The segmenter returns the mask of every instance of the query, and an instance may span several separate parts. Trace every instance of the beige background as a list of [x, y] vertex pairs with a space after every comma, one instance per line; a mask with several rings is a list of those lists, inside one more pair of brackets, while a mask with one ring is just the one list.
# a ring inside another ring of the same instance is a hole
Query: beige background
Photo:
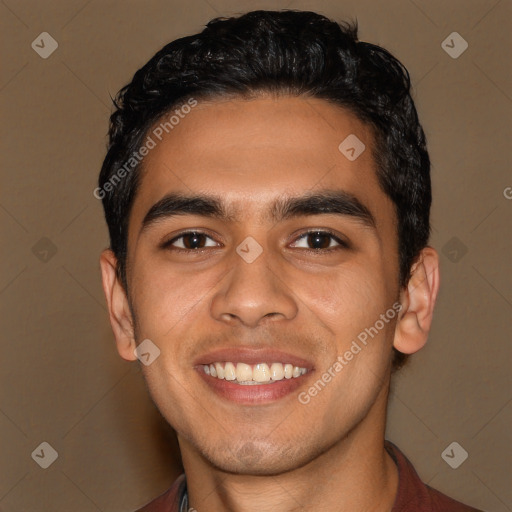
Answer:
[[[511, 52], [512, 6], [510, 0], [276, 1], [205, 0], [167, 1], [2, 0], [0, 7], [2, 39], [0, 101], [2, 116], [2, 183], [0, 201], [2, 236], [2, 263], [0, 275], [0, 303], [2, 323], [0, 429], [2, 447], [0, 489], [1, 511], [108, 512], [131, 511], [165, 490], [180, 470], [174, 437], [150, 401], [137, 364], [120, 360], [115, 349], [100, 283], [98, 256], [109, 241], [100, 203], [92, 194], [105, 150], [110, 98], [155, 52], [172, 39], [200, 30], [210, 18], [260, 8], [314, 9], [338, 20], [358, 17], [361, 39], [385, 46], [402, 60], [411, 73], [418, 109], [428, 137], [433, 167], [433, 245], [442, 253], [442, 288], [430, 342], [394, 382], [387, 435], [412, 459], [421, 477], [435, 487], [487, 511], [512, 511], [511, 476], [511, 416], [510, 353], [512, 298], [511, 273], [511, 230], [512, 196], [511, 153]], [[451, 58], [440, 45], [451, 32], [458, 31], [470, 46], [458, 59]], [[470, 455], [456, 471], [441, 458], [442, 451], [456, 440]], [[38, 466], [30, 455], [45, 440], [58, 452], [58, 459], [46, 470]], [[30, 46], [41, 32], [48, 32], [60, 45], [48, 59], [41, 58]]]

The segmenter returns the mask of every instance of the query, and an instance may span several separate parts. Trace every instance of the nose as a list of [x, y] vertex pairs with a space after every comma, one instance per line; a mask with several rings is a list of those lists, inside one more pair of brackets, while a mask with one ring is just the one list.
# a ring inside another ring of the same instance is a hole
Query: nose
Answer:
[[271, 267], [268, 252], [264, 250], [255, 260], [249, 263], [236, 253], [233, 256], [233, 265], [232, 272], [228, 272], [226, 279], [222, 281], [222, 286], [213, 297], [211, 304], [211, 315], [218, 321], [224, 322], [233, 326], [240, 324], [249, 327], [255, 327], [268, 321], [291, 320], [297, 315], [298, 307], [289, 284], [285, 282], [285, 275], [276, 268]]

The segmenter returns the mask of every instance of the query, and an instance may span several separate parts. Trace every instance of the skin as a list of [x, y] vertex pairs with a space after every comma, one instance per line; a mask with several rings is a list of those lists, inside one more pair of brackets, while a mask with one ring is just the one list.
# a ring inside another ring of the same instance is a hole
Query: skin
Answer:
[[[397, 221], [392, 203], [378, 185], [372, 153], [373, 135], [368, 127], [347, 111], [319, 99], [262, 96], [251, 100], [236, 99], [201, 102], [146, 156], [141, 184], [130, 215], [128, 245], [128, 286], [130, 302], [115, 274], [116, 257], [106, 249], [100, 259], [104, 289], [120, 356], [134, 361], [134, 347], [147, 337], [159, 347], [161, 354], [150, 366], [141, 366], [152, 397], [161, 412], [177, 433], [188, 484], [190, 506], [200, 511], [345, 510], [391, 511], [399, 482], [396, 466], [383, 447], [393, 345], [409, 355], [422, 348], [427, 339], [439, 284], [438, 256], [434, 249], [425, 247], [413, 269], [407, 288], [398, 287]], [[302, 356], [314, 364], [314, 377], [301, 389], [275, 402], [261, 405], [238, 405], [214, 394], [193, 368], [194, 359], [210, 350], [227, 346], [274, 347]], [[292, 218], [275, 224], [264, 215], [272, 201], [283, 195], [299, 195], [324, 188], [342, 189], [356, 196], [372, 213], [377, 223], [374, 230], [352, 217], [327, 214]], [[169, 192], [216, 194], [237, 211], [238, 222], [184, 215], [159, 221], [141, 233], [142, 220], [151, 206]], [[363, 330], [373, 324], [398, 300], [404, 308], [305, 406], [296, 398], [333, 365]], [[207, 247], [201, 254], [180, 253], [158, 245], [189, 228], [208, 232]], [[326, 243], [337, 250], [306, 252], [312, 245], [299, 236], [310, 229], [331, 229], [350, 244], [348, 249], [327, 238]], [[338, 149], [339, 143], [352, 133], [365, 143], [367, 149], [352, 163]], [[249, 265], [234, 250], [249, 235], [260, 244], [264, 252]]]

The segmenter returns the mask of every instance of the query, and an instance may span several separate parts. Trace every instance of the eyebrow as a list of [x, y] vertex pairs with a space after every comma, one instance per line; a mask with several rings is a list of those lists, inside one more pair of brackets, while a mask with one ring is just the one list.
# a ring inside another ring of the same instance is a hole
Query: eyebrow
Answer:
[[[350, 217], [360, 222], [366, 227], [375, 229], [376, 221], [370, 210], [353, 195], [343, 190], [337, 190], [327, 189], [299, 196], [285, 197], [279, 197], [272, 203], [266, 215], [267, 219], [275, 223], [295, 217], [326, 214], [333, 214]], [[170, 193], [162, 198], [149, 209], [142, 222], [141, 232], [160, 221], [180, 215], [196, 215], [208, 218], [214, 218], [228, 222], [239, 222], [239, 210], [226, 205], [220, 197], [214, 195], [200, 194], [187, 195], [180, 193]]]

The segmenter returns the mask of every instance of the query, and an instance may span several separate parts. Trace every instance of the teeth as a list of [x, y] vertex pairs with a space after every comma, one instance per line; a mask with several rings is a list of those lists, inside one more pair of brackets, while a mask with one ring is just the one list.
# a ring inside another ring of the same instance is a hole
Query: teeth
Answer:
[[[237, 381], [237, 384], [244, 385], [257, 385], [261, 383], [253, 380], [249, 380], [251, 381], [243, 381], [241, 382]], [[274, 381], [269, 381], [268, 383], [270, 384], [276, 382]]]
[[266, 382], [270, 381], [270, 371], [268, 365], [264, 363], [263, 363], [255, 365], [253, 371], [253, 380], [259, 382]]
[[224, 371], [225, 379], [229, 381], [235, 380], [236, 378], [236, 370], [234, 364], [230, 362], [226, 362], [224, 367]]
[[239, 384], [246, 385], [252, 385], [260, 383], [271, 383], [285, 379], [297, 378], [307, 373], [307, 369], [289, 364], [284, 364], [277, 362], [269, 364], [265, 363], [261, 363], [254, 365], [250, 365], [240, 362], [236, 363], [228, 362], [216, 362], [208, 365], [203, 365], [203, 369], [206, 374], [216, 378], [223, 379], [230, 381], [235, 381]]
[[253, 371], [251, 366], [243, 363], [238, 362], [236, 366], [236, 380], [239, 382], [251, 381], [253, 378]]
[[273, 363], [270, 368], [270, 375], [272, 380], [282, 380], [284, 377], [284, 369], [282, 364], [280, 363]]
[[222, 367], [221, 363], [215, 363], [215, 367], [217, 374], [217, 378], [222, 379], [226, 378], [225, 377], [225, 374], [223, 366]]

